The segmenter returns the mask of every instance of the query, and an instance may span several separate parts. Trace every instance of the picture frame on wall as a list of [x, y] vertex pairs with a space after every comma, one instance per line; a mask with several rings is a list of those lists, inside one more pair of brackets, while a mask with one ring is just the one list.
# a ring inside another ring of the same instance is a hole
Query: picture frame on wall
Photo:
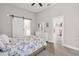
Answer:
[[46, 28], [50, 27], [49, 26], [49, 23], [46, 23]]
[[38, 29], [40, 26], [40, 24], [38, 24]]
[[41, 24], [40, 23], [37, 25], [39, 30], [41, 31], [42, 27], [41, 29]]

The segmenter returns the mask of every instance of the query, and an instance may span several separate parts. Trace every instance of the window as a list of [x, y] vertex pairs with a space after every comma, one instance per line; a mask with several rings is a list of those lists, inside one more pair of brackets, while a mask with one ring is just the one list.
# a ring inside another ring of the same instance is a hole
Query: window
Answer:
[[24, 20], [24, 35], [27, 36], [31, 35], [31, 20], [25, 19]]

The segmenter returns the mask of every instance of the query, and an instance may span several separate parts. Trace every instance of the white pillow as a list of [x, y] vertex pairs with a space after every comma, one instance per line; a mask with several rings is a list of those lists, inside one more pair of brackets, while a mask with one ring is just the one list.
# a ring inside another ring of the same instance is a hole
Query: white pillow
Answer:
[[1, 41], [4, 43], [9, 43], [9, 37], [6, 35], [4, 34], [0, 36]]
[[0, 48], [5, 48], [5, 46], [3, 42], [2, 42], [0, 38]]

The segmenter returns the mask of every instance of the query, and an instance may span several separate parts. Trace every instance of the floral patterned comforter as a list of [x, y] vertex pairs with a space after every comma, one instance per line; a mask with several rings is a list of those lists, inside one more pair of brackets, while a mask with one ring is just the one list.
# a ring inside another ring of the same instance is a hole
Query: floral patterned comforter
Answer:
[[7, 55], [10, 56], [28, 56], [29, 55], [38, 49], [45, 45], [45, 42], [41, 40], [33, 40], [30, 42], [21, 42], [18, 44], [12, 46], [12, 45], [9, 46], [8, 44], [7, 48], [10, 50], [7, 51]]

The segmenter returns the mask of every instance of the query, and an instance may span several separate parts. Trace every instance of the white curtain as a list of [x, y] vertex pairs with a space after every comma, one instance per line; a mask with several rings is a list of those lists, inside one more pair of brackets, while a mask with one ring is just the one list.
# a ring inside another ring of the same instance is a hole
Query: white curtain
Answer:
[[18, 38], [24, 38], [26, 36], [31, 35], [31, 20], [29, 20], [21, 18], [14, 17], [12, 21], [13, 28], [12, 26], [13, 30], [12, 28], [13, 32], [13, 37], [18, 37], [16, 38], [20, 37]]
[[14, 17], [12, 21], [13, 25], [12, 23], [13, 27], [12, 26], [13, 30], [13, 37], [24, 37], [24, 29], [23, 25], [24, 27], [23, 19], [21, 18]]
[[24, 35], [26, 36], [30, 36], [31, 34], [31, 20], [24, 19]]

